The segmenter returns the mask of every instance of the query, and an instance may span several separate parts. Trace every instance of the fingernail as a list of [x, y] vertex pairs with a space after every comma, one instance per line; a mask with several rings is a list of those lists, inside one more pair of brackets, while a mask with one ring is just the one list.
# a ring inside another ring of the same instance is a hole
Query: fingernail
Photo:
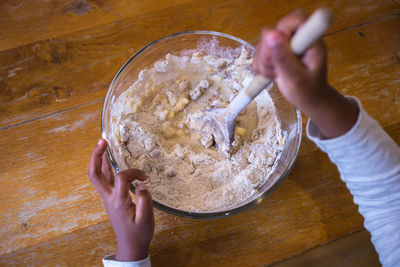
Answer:
[[98, 142], [99, 146], [100, 145], [103, 139], [101, 137]]
[[146, 191], [147, 189], [146, 185], [144, 184], [139, 184], [137, 187], [138, 190], [141, 191]]
[[269, 33], [267, 37], [267, 42], [270, 47], [276, 47], [281, 45], [282, 41], [281, 35], [280, 37], [277, 33]]

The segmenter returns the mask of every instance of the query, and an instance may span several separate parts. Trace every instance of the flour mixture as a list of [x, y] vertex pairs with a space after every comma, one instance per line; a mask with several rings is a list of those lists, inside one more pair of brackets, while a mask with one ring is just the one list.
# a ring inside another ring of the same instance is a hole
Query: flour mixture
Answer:
[[116, 147], [125, 164], [122, 168], [139, 168], [146, 172], [150, 178], [146, 183], [157, 201], [178, 209], [195, 212], [202, 212], [222, 210], [238, 205], [253, 195], [261, 185], [265, 183], [274, 168], [274, 163], [279, 157], [284, 142], [279, 121], [276, 115], [274, 104], [267, 94], [260, 96], [243, 111], [236, 120], [235, 136], [230, 158], [219, 154], [212, 135], [201, 134], [195, 129], [199, 127], [195, 119], [201, 111], [213, 108], [226, 107], [242, 88], [246, 87], [254, 77], [250, 69], [252, 53], [243, 47], [234, 50], [219, 48], [211, 52], [201, 48], [197, 50], [185, 51], [178, 55], [169, 54], [163, 59], [156, 62], [153, 67], [141, 71], [138, 79], [129, 89], [119, 96], [111, 108], [112, 134], [110, 141]]

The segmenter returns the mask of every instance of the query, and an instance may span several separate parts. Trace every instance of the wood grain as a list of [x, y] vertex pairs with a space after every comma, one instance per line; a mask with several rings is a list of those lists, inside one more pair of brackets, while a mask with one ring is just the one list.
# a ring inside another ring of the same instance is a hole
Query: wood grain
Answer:
[[[103, 98], [109, 83], [116, 72], [126, 59], [141, 47], [157, 38], [179, 31], [205, 29], [225, 32], [255, 43], [262, 26], [275, 24], [281, 16], [296, 7], [303, 7], [310, 12], [318, 6], [329, 6], [338, 15], [332, 29], [325, 39], [329, 50], [329, 78], [331, 83], [342, 92], [359, 97], [367, 111], [381, 123], [396, 142], [400, 144], [400, 93], [399, 89], [400, 57], [400, 10], [397, 1], [284, 1], [198, 1], [182, 0], [173, 2], [159, 1], [156, 6], [147, 1], [87, 1], [83, 0], [57, 1], [50, 0], [41, 2], [3, 1], [0, 5], [0, 20], [2, 27], [0, 34], [0, 190], [0, 266], [28, 265], [51, 266], [100, 266], [102, 257], [115, 249], [115, 239], [100, 198], [90, 184], [87, 177], [87, 165], [90, 154], [100, 135], [100, 116]], [[274, 263], [362, 229], [363, 220], [330, 160], [309, 139], [303, 139], [299, 157], [289, 177], [271, 196], [254, 209], [223, 220], [197, 221], [174, 217], [156, 210], [156, 232], [151, 249], [153, 266], [256, 266]]]
[[399, 121], [400, 115], [400, 26], [400, 16], [396, 15], [370, 25], [367, 25], [343, 32], [336, 35], [325, 37], [328, 48], [329, 79], [332, 85], [344, 94], [353, 95], [360, 98], [364, 106], [368, 113], [378, 120], [381, 125], [386, 126]]
[[157, 5], [149, 5], [148, 1], [144, 0], [137, 0], [133, 1], [127, 0], [118, 1], [104, 0], [75, 0], [59, 1], [55, 0], [45, 1], [16, 1], [8, 0], [0, 2], [0, 22], [2, 26], [2, 30], [0, 33], [0, 50], [6, 50], [12, 48], [47, 39], [51, 39], [61, 35], [86, 29], [92, 27], [110, 23], [137, 15], [141, 15], [152, 12], [156, 12], [165, 8], [178, 6], [183, 3], [188, 3], [188, 0], [163, 1], [157, 1]]
[[[272, 25], [278, 21], [281, 16], [299, 5], [295, 3], [285, 5], [279, 4], [278, 1], [268, 3], [268, 8], [263, 8], [266, 4], [258, 0], [244, 6], [242, 1], [222, 2], [208, 1], [210, 2], [196, 1], [190, 5], [174, 6], [150, 13], [134, 15], [129, 18], [65, 35], [0, 52], [0, 85], [2, 89], [0, 93], [0, 128], [30, 120], [103, 97], [110, 82], [121, 65], [136, 51], [148, 43], [163, 36], [179, 31], [205, 29], [225, 32], [247, 40], [255, 44], [260, 30], [267, 25]], [[356, 2], [350, 5], [346, 1], [324, 2], [319, 3], [310, 1], [302, 4], [309, 11], [320, 5], [326, 4], [339, 14], [332, 28], [332, 32], [353, 29], [354, 38], [361, 38], [354, 26], [386, 18], [387, 13], [390, 18], [400, 12], [399, 5], [392, 1], [385, 1], [378, 5], [373, 1], [363, 1], [362, 5]], [[347, 54], [333, 57], [341, 60], [334, 65], [344, 66], [368, 58], [376, 52], [381, 53], [394, 54], [398, 46], [395, 42], [381, 42], [382, 50], [372, 52], [366, 49], [366, 54], [356, 55], [349, 50]], [[388, 38], [399, 38], [396, 21], [389, 21], [392, 23], [384, 36]], [[370, 42], [372, 46], [379, 41], [380, 32], [367, 32], [363, 42]], [[334, 43], [341, 43], [344, 41], [335, 39]], [[354, 12], [355, 7], [361, 8], [358, 12]], [[381, 57], [378, 53], [374, 58]], [[368, 23], [364, 28], [368, 29]]]
[[[342, 267], [377, 267], [381, 266], [377, 255], [373, 246], [369, 241], [371, 237], [368, 231], [364, 230], [358, 232], [337, 240], [328, 243], [304, 253], [271, 265], [274, 267], [286, 267], [290, 266], [303, 267], [315, 267], [319, 266]], [[353, 248], [357, 247], [356, 250]]]
[[[246, 5], [240, 0], [222, 1], [201, 1], [179, 0], [172, 1], [160, 0], [155, 4], [150, 4], [145, 0], [137, 0], [133, 1], [125, 0], [114, 1], [108, 0], [26, 1], [17, 1], [8, 0], [0, 2], [0, 21], [2, 28], [0, 35], [0, 51], [48, 39], [52, 39], [66, 34], [112, 23], [118, 24], [125, 19], [136, 20], [136, 24], [130, 25], [134, 28], [140, 20], [146, 20], [147, 28], [151, 32], [160, 31], [160, 29], [150, 29], [164, 26], [158, 23], [160, 19], [169, 24], [179, 16], [186, 17], [182, 26], [186, 27], [197, 26], [196, 30], [213, 28], [222, 22], [224, 27], [234, 26], [239, 27], [238, 31], [249, 30], [257, 35], [261, 27], [274, 24], [283, 15], [296, 8], [303, 8], [310, 11], [319, 6], [326, 6], [332, 8], [335, 14], [342, 14], [337, 19], [333, 30], [339, 29], [353, 25], [351, 22], [362, 23], [392, 14], [396, 5], [395, 1], [386, 0], [377, 2], [372, 0], [354, 1], [350, 4], [344, 0], [326, 1], [287, 1], [283, 4], [276, 0], [262, 1], [256, 0], [246, 1]], [[202, 25], [201, 17], [208, 17], [208, 25]], [[181, 27], [177, 24], [170, 26], [171, 29]], [[379, 13], [375, 12], [379, 8]]]

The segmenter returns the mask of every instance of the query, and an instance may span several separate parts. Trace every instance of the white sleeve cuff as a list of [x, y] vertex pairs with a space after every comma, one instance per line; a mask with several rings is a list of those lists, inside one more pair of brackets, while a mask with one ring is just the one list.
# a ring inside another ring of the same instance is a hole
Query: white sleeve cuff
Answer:
[[144, 259], [136, 261], [128, 262], [117, 261], [115, 258], [115, 255], [111, 255], [104, 257], [102, 260], [104, 267], [151, 267], [150, 256], [149, 254], [145, 259]]

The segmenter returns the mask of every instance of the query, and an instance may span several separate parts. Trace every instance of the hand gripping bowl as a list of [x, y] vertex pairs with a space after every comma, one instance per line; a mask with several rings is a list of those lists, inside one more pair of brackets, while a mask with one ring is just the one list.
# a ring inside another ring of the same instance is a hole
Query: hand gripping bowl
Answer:
[[[238, 38], [223, 33], [207, 31], [194, 31], [174, 34], [160, 39], [149, 44], [140, 50], [127, 61], [118, 72], [111, 83], [105, 98], [102, 114], [101, 128], [102, 136], [108, 138], [111, 134], [111, 129], [110, 125], [111, 121], [111, 107], [115, 100], [137, 80], [140, 71], [151, 66], [158, 60], [165, 57], [168, 53], [177, 54], [183, 50], [191, 49], [195, 49], [200, 41], [210, 39], [214, 39], [218, 41], [220, 47], [226, 47], [235, 48], [243, 46], [253, 52], [255, 49], [252, 45]], [[199, 219], [211, 219], [227, 217], [241, 212], [260, 203], [280, 185], [284, 179], [289, 173], [295, 162], [299, 149], [301, 141], [302, 127], [301, 115], [299, 111], [282, 97], [275, 86], [268, 91], [275, 104], [278, 117], [281, 123], [282, 130], [286, 138], [284, 147], [279, 158], [276, 162], [275, 169], [266, 182], [259, 188], [255, 194], [238, 205], [225, 210], [220, 210], [209, 212], [192, 212], [175, 208], [167, 205], [156, 199], [153, 199], [153, 204], [158, 209], [178, 216]], [[119, 150], [110, 144], [107, 153], [108, 158], [115, 171], [119, 173], [122, 159], [117, 152]], [[131, 191], [135, 192], [135, 188], [132, 184]], [[267, 94], [265, 91], [260, 94]]]

